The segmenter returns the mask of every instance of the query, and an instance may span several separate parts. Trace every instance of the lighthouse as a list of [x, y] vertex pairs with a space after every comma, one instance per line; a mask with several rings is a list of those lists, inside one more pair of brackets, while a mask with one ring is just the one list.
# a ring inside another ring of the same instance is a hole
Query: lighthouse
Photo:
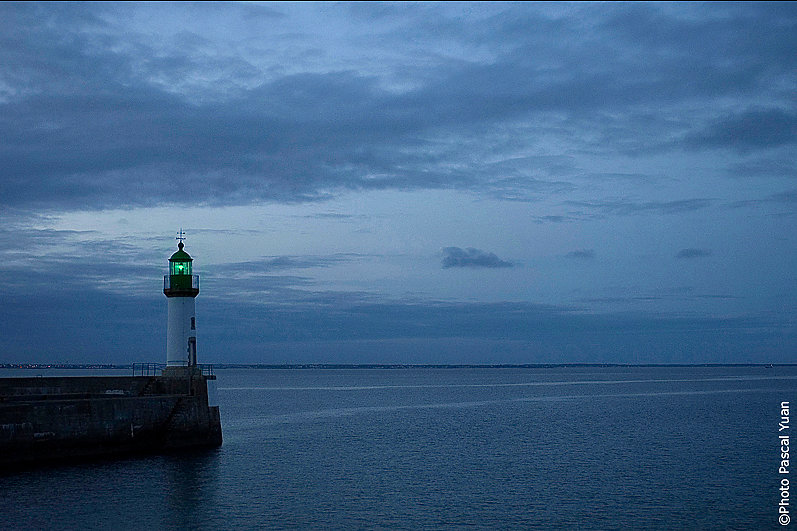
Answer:
[[169, 259], [169, 274], [164, 276], [164, 287], [163, 291], [167, 298], [168, 304], [167, 347], [167, 368], [176, 367], [193, 367], [197, 365], [196, 350], [196, 333], [195, 300], [199, 292], [199, 276], [192, 274], [192, 258], [184, 249], [184, 235], [182, 228], [178, 235], [178, 249]]

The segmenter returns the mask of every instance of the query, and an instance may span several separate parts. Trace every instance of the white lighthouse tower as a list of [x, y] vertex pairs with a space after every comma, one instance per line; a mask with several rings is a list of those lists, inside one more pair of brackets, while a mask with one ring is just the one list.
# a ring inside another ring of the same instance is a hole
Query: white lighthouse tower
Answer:
[[168, 301], [167, 356], [167, 368], [176, 367], [193, 367], [197, 365], [196, 350], [196, 335], [195, 298], [199, 292], [199, 276], [192, 274], [192, 258], [183, 248], [184, 234], [182, 230], [178, 234], [178, 250], [169, 258], [169, 274], [164, 277], [164, 292]]

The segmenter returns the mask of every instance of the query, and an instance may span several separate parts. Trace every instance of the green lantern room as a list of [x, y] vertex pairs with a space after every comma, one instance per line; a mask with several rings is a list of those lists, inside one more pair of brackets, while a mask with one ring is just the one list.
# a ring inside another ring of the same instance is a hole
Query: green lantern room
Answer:
[[184, 245], [181, 241], [178, 245], [178, 251], [173, 254], [169, 259], [170, 265], [170, 275], [191, 275], [191, 264], [193, 260], [188, 253], [183, 250]]
[[178, 251], [173, 254], [169, 259], [169, 275], [164, 278], [164, 293], [168, 296], [195, 296], [198, 292], [198, 276], [192, 274], [192, 262], [193, 260], [189, 254], [183, 250], [184, 245], [181, 240], [178, 245]]

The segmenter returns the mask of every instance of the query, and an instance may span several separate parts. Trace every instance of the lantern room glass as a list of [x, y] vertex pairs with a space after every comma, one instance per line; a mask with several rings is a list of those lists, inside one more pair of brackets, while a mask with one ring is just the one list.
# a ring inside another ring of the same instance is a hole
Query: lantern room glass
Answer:
[[170, 263], [170, 275], [191, 275], [191, 261], [175, 261]]

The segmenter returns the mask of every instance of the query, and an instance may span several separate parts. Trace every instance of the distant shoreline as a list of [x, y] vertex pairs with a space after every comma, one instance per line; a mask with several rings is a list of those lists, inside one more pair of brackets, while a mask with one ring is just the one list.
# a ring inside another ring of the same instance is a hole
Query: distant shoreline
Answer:
[[[765, 368], [797, 366], [797, 363], [700, 363], [690, 364], [680, 363], [668, 364], [664, 363], [636, 364], [610, 363], [551, 363], [529, 364], [312, 364], [241, 364], [218, 363], [212, 364], [215, 369], [289, 369], [294, 370], [313, 369], [450, 369], [493, 368], [497, 369], [552, 368], [578, 368], [582, 367], [605, 368], [644, 367], [759, 367]], [[0, 369], [41, 370], [48, 369], [77, 370], [132, 370], [132, 364], [123, 365], [111, 364], [9, 364], [0, 364]]]

